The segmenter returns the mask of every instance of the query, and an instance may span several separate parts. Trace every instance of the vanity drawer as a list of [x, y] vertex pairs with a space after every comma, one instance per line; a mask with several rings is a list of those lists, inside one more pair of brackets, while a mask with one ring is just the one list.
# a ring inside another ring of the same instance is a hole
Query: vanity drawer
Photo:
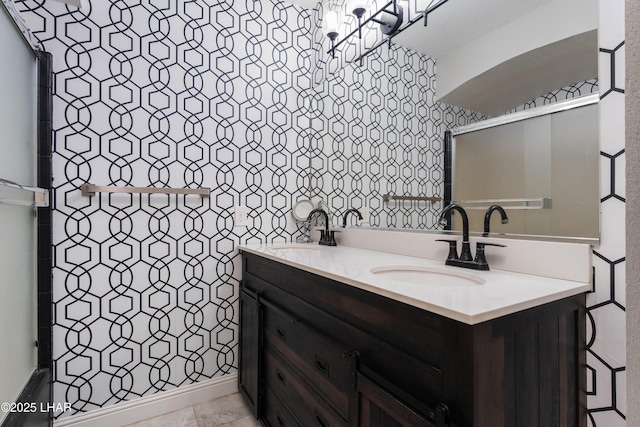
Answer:
[[298, 421], [305, 427], [334, 427], [346, 426], [350, 425], [319, 396], [278, 356], [267, 349], [264, 353], [264, 377], [267, 385], [289, 407]]
[[275, 349], [304, 377], [312, 384], [316, 391], [328, 401], [343, 418], [349, 419], [350, 397], [350, 391], [354, 389], [353, 384], [355, 372], [355, 362], [349, 353], [338, 348], [334, 344], [300, 322], [278, 307], [266, 302], [264, 312], [264, 341], [267, 348], [271, 347]]
[[300, 425], [285, 406], [269, 387], [266, 387], [263, 398], [262, 407], [263, 408], [262, 421], [266, 423], [267, 426], [272, 427], [305, 427]]

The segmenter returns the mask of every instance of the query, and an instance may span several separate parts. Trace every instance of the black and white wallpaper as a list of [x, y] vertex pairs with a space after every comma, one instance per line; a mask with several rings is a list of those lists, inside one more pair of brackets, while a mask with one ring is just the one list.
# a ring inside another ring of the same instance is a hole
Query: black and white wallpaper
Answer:
[[561, 101], [583, 96], [598, 92], [598, 79], [594, 78], [583, 82], [578, 82], [569, 86], [556, 90], [536, 98], [510, 110], [508, 113], [512, 113], [538, 107]]
[[[54, 401], [73, 404], [68, 416], [235, 372], [237, 361], [237, 299], [240, 274], [237, 243], [251, 241], [286, 241], [298, 236], [289, 212], [295, 201], [312, 195], [338, 201], [340, 209], [370, 202], [372, 191], [434, 193], [442, 183], [436, 167], [443, 126], [478, 119], [473, 113], [431, 103], [431, 91], [402, 84], [396, 74], [414, 72], [427, 88], [435, 81], [435, 65], [429, 59], [400, 49], [383, 50], [385, 68], [376, 68], [372, 58], [360, 69], [329, 59], [319, 26], [322, 10], [305, 11], [279, 0], [225, 2], [125, 0], [93, 1], [87, 10], [78, 10], [50, 0], [2, 0], [22, 15], [37, 43], [54, 55], [54, 319]], [[588, 405], [590, 426], [625, 426], [624, 171], [624, 1], [601, 0], [600, 51], [602, 231], [600, 245], [594, 249], [595, 292], [588, 297]], [[79, 188], [85, 181], [101, 185], [212, 188], [211, 197], [113, 194], [82, 197]], [[236, 205], [249, 207], [249, 227], [234, 227], [232, 216]], [[405, 214], [385, 217], [373, 215], [374, 224], [404, 226]], [[336, 81], [349, 82], [354, 101], [336, 102], [331, 97], [342, 95]], [[380, 162], [364, 163], [364, 138], [377, 141], [372, 153]], [[383, 180], [392, 171], [408, 177], [418, 174], [414, 183]], [[332, 175], [311, 174], [322, 162], [335, 168]], [[383, 120], [380, 109], [390, 107], [398, 114]], [[380, 89], [379, 99], [368, 88]]]
[[[54, 103], [54, 285], [53, 354], [55, 366], [54, 401], [72, 403], [72, 415], [234, 372], [237, 366], [237, 304], [240, 269], [236, 246], [239, 241], [290, 241], [296, 230], [289, 220], [292, 203], [308, 193], [308, 93], [310, 89], [310, 13], [280, 1], [233, 1], [221, 2], [181, 1], [93, 1], [86, 11], [47, 1], [26, 0], [14, 2], [35, 36], [54, 57], [55, 86]], [[211, 197], [125, 194], [105, 194], [83, 198], [79, 189], [84, 182], [116, 186], [212, 188]], [[249, 207], [250, 227], [234, 227], [232, 215], [237, 204]]]
[[397, 201], [383, 202], [383, 194], [444, 198], [444, 183], [443, 135], [447, 129], [484, 119], [483, 115], [436, 101], [436, 62], [423, 54], [394, 45], [391, 49], [384, 47], [367, 56], [362, 65], [352, 62], [330, 75], [314, 88], [311, 98], [311, 132], [312, 200], [327, 201], [336, 222], [349, 208], [367, 207], [370, 212], [370, 225], [383, 227], [431, 229], [436, 228], [442, 204], [423, 201]]

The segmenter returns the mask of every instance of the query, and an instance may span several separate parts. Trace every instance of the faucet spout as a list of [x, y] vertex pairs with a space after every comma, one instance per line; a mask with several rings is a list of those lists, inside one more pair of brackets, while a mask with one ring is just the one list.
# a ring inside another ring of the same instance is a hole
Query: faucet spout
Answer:
[[333, 246], [337, 246], [334, 232], [329, 230], [329, 220], [328, 215], [322, 208], [313, 209], [309, 214], [306, 220], [311, 221], [314, 215], [318, 214], [322, 215], [325, 222], [325, 229], [321, 231], [321, 236], [319, 242], [320, 245]]
[[469, 222], [467, 214], [465, 210], [459, 205], [454, 203], [445, 207], [441, 214], [439, 222], [440, 225], [446, 226], [448, 222], [447, 221], [446, 217], [451, 211], [455, 210], [460, 214], [462, 219], [463, 233], [462, 251], [460, 255], [460, 260], [465, 261], [469, 261], [474, 260], [470, 250], [469, 233]]
[[317, 214], [321, 214], [323, 217], [325, 225], [325, 232], [329, 232], [329, 220], [328, 215], [324, 210], [320, 208], [316, 208], [310, 212], [307, 218], [307, 221], [311, 221], [314, 215]]
[[347, 210], [344, 215], [343, 218], [343, 227], [346, 227], [347, 225], [347, 219], [350, 213], [356, 214], [359, 220], [363, 220], [362, 214], [361, 214], [359, 210], [355, 208], [350, 208], [352, 209]]
[[445, 207], [441, 214], [439, 221], [439, 225], [446, 226], [448, 223], [446, 216], [453, 210], [458, 211], [461, 216], [462, 220], [463, 230], [463, 241], [469, 241], [469, 223], [467, 214], [465, 210], [459, 205], [454, 203]]
[[501, 206], [497, 205], [491, 205], [487, 210], [484, 219], [484, 228], [483, 237], [488, 237], [490, 230], [490, 220], [491, 216], [494, 211], [498, 211], [501, 216], [501, 224], [508, 224], [509, 220], [505, 211]]

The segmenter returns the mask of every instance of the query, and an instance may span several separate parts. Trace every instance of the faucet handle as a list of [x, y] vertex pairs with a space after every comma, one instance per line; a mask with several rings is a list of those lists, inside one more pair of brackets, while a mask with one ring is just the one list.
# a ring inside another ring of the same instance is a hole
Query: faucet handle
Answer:
[[476, 242], [479, 244], [486, 246], [504, 247], [507, 247], [507, 245], [495, 243], [487, 242]]
[[474, 263], [483, 267], [480, 269], [484, 269], [488, 270], [489, 268], [485, 255], [485, 246], [506, 247], [506, 245], [502, 244], [493, 243], [485, 242], [476, 242], [476, 253]]
[[328, 231], [327, 241], [327, 245], [330, 246], [337, 246], [337, 244], [335, 238], [335, 231], [331, 230], [332, 231]]
[[436, 239], [436, 241], [449, 243], [449, 253], [447, 259], [448, 260], [456, 260], [458, 259], [457, 246], [457, 240], [453, 240], [453, 239], [449, 240], [445, 239]]

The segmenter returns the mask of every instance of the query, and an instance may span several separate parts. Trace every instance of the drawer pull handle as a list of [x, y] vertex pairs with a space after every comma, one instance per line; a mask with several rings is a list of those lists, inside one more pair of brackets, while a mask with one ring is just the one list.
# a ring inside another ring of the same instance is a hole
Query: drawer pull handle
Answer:
[[321, 360], [317, 358], [315, 360], [315, 365], [316, 367], [322, 374], [327, 375], [328, 371], [328, 368], [326, 364]]
[[276, 376], [278, 380], [280, 383], [285, 384], [285, 379], [284, 375], [280, 372], [278, 372], [280, 371], [276, 372]]
[[278, 423], [278, 425], [284, 427], [286, 425], [284, 421], [279, 414], [276, 414], [276, 419]]
[[284, 341], [286, 340], [286, 333], [279, 328], [276, 331], [278, 338], [279, 338]]

